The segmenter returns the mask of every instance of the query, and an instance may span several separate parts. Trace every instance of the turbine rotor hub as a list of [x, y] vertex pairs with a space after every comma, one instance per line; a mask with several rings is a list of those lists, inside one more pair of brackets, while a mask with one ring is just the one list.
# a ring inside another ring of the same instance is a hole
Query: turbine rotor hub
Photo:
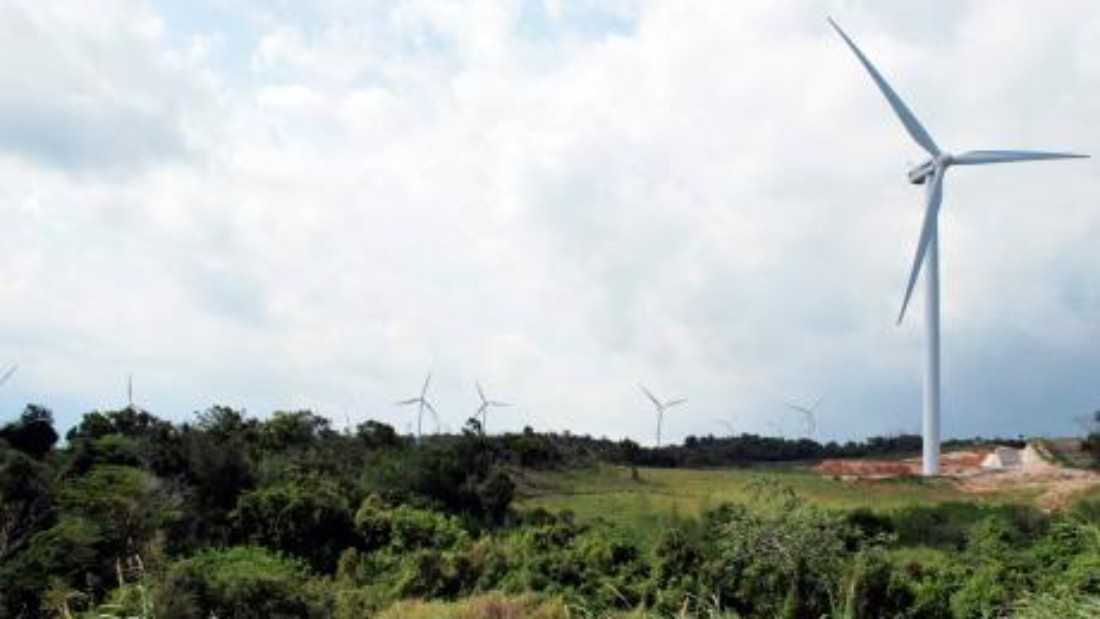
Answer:
[[927, 179], [931, 177], [937, 166], [938, 159], [929, 159], [910, 169], [908, 173], [909, 181], [913, 184], [921, 185], [925, 183]]

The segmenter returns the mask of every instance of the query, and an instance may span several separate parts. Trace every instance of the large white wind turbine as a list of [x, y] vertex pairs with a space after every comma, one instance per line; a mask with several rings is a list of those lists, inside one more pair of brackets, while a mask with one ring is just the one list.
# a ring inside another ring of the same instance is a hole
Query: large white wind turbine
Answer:
[[640, 389], [653, 404], [658, 414], [657, 421], [656, 442], [656, 446], [660, 448], [661, 442], [661, 432], [664, 414], [668, 409], [686, 402], [687, 400], [683, 398], [662, 402], [651, 393], [645, 386], [640, 384]]
[[511, 407], [511, 403], [487, 399], [481, 386], [478, 382], [474, 382], [481, 402], [477, 410], [477, 414], [481, 416], [481, 427], [483, 435], [487, 430], [487, 412], [490, 407]]
[[417, 433], [417, 442], [419, 443], [421, 439], [422, 427], [422, 419], [425, 408], [429, 410], [436, 420], [438, 425], [438, 414], [426, 397], [432, 376], [430, 371], [425, 380], [419, 396], [397, 402], [396, 405], [405, 405], [418, 404]]
[[917, 279], [924, 266], [925, 282], [926, 359], [924, 385], [923, 475], [939, 474], [940, 438], [940, 372], [938, 214], [942, 200], [944, 176], [948, 168], [955, 165], [975, 165], [1040, 160], [1082, 158], [1088, 156], [1069, 153], [1005, 150], [981, 150], [952, 154], [941, 150], [929, 134], [863, 53], [833, 20], [829, 19], [830, 23], [857, 57], [888, 102], [913, 140], [928, 153], [929, 159], [910, 170], [908, 174], [910, 183], [926, 185], [926, 203], [923, 222], [901, 309], [897, 318], [899, 325], [903, 319]]

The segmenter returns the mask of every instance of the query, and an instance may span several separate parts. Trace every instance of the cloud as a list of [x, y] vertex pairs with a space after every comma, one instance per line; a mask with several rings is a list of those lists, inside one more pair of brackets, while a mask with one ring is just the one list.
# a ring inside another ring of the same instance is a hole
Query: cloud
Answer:
[[[498, 414], [494, 428], [540, 427], [649, 440], [652, 423], [636, 385], [641, 380], [662, 396], [691, 398], [666, 421], [667, 436], [724, 431], [713, 419], [732, 417], [741, 430], [764, 431], [774, 422], [795, 433], [798, 421], [781, 403], [826, 395], [820, 430], [831, 438], [919, 428], [922, 341], [919, 320], [893, 325], [918, 228], [920, 192], [905, 183], [906, 160], [919, 157], [854, 59], [822, 20], [831, 12], [848, 28], [943, 144], [968, 148], [1033, 146], [1096, 151], [1098, 134], [1083, 103], [1095, 96], [1097, 28], [1080, 20], [1081, 2], [1050, 10], [1028, 4], [762, 2], [673, 4], [568, 2], [352, 3], [332, 2], [247, 8], [211, 0], [189, 11], [120, 3], [95, 21], [23, 4], [13, 15], [39, 20], [19, 49], [37, 65], [67, 69], [29, 72], [6, 56], [0, 74], [20, 76], [38, 95], [92, 92], [85, 83], [106, 84], [86, 117], [65, 106], [18, 123], [29, 132], [60, 135], [67, 144], [110, 142], [112, 153], [79, 156], [13, 137], [0, 164], [0, 243], [21, 248], [0, 279], [0, 330], [24, 369], [5, 391], [9, 400], [42, 399], [72, 420], [83, 410], [118, 403], [126, 372], [136, 372], [139, 395], [152, 410], [177, 418], [218, 401], [256, 412], [308, 405], [336, 419], [378, 417], [405, 429], [409, 414], [390, 403], [415, 392], [429, 368], [444, 424], [455, 430], [477, 406], [474, 379], [518, 407]], [[943, 221], [947, 433], [1069, 432], [1076, 409], [1087, 408], [1100, 289], [1093, 246], [1100, 219], [1093, 205], [1100, 178], [1090, 162], [951, 171]], [[63, 63], [44, 33], [67, 40], [85, 64]], [[29, 108], [0, 103], [0, 121]], [[995, 53], [1011, 39], [1009, 58]]]
[[6, 85], [0, 99], [0, 149], [51, 166], [71, 170], [126, 168], [154, 163], [185, 154], [189, 148], [188, 124], [194, 115], [202, 114], [202, 75], [186, 55], [162, 47], [163, 23], [157, 15], [128, 2], [106, 2], [94, 8], [78, 8], [56, 3], [14, 1], [0, 7], [0, 51], [7, 60], [0, 64], [0, 80]]

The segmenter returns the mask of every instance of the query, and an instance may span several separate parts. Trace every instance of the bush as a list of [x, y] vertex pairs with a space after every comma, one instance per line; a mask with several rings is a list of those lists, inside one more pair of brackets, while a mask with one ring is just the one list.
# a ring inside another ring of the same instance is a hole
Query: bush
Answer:
[[307, 566], [298, 560], [286, 558], [260, 547], [234, 547], [226, 549], [205, 550], [191, 558], [178, 561], [170, 566], [163, 582], [155, 594], [155, 605], [158, 617], [169, 619], [173, 618], [217, 616], [252, 618], [329, 617], [332, 613], [324, 583], [320, 581], [312, 581]]
[[236, 533], [243, 540], [304, 558], [317, 570], [332, 571], [342, 549], [353, 546], [355, 542], [351, 516], [345, 496], [331, 479], [309, 476], [245, 493], [240, 499], [237, 508], [229, 515]]
[[34, 535], [25, 549], [0, 565], [0, 581], [2, 588], [0, 599], [0, 617], [38, 616], [45, 592], [53, 585], [84, 589], [88, 588], [99, 589], [104, 587], [101, 571], [104, 566], [99, 562], [96, 547], [101, 542], [100, 529], [94, 523], [78, 517], [63, 517], [52, 527]]

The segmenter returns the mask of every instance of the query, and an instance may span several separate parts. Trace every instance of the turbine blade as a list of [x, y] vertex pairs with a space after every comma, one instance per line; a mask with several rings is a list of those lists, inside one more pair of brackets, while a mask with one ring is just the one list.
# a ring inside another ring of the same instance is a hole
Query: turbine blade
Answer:
[[940, 150], [928, 133], [896, 93], [862, 52], [831, 17], [827, 20], [844, 40], [860, 61], [889, 103], [911, 137], [933, 157], [940, 155]]
[[420, 398], [409, 398], [411, 399], [402, 400], [395, 403], [395, 406], [407, 405], [414, 404], [420, 401]]
[[687, 398], [682, 398], [680, 399], [676, 399], [665, 403], [663, 408], [667, 409], [687, 402]]
[[641, 384], [638, 384], [641, 390], [654, 405], [656, 407], [659, 409], [663, 408], [660, 401]]
[[483, 402], [487, 401], [487, 399], [479, 382], [475, 382], [475, 385], [480, 398]]
[[784, 405], [790, 409], [804, 414], [808, 412], [808, 409], [802, 406], [788, 402], [783, 402]]
[[15, 364], [4, 373], [0, 378], [0, 386], [6, 383], [17, 370], [19, 366]]
[[898, 324], [902, 322], [918, 276], [921, 270], [927, 249], [935, 233], [940, 204], [942, 199], [942, 186], [945, 169], [937, 168], [929, 182], [928, 199], [920, 236], [902, 306], [897, 320]]
[[422, 399], [425, 395], [429, 387], [432, 376], [432, 372], [429, 372], [424, 383], [421, 394]]
[[432, 414], [437, 423], [439, 419], [438, 414], [436, 410], [429, 401], [423, 399], [423, 406], [429, 410]]
[[508, 402], [498, 401], [488, 401], [487, 404], [491, 406], [504, 407], [510, 407], [514, 405]]
[[822, 403], [825, 400], [824, 396], [822, 396], [818, 398], [818, 399], [813, 405], [808, 408], [811, 412], [816, 410]]
[[1088, 158], [1090, 155], [1068, 153], [1033, 151], [991, 150], [975, 150], [953, 156], [951, 162], [960, 165], [970, 165], [1027, 161], [1065, 159]]

